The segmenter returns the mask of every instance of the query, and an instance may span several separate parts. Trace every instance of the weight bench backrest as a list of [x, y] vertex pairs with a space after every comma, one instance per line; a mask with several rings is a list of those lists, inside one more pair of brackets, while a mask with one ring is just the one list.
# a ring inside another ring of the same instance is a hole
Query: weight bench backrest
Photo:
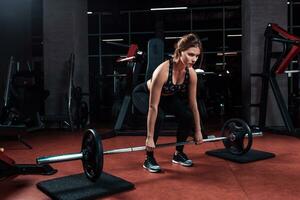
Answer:
[[162, 40], [158, 38], [153, 38], [148, 41], [147, 56], [147, 67], [145, 75], [145, 81], [149, 80], [152, 76], [153, 71], [157, 68], [156, 67], [164, 61], [164, 44]]

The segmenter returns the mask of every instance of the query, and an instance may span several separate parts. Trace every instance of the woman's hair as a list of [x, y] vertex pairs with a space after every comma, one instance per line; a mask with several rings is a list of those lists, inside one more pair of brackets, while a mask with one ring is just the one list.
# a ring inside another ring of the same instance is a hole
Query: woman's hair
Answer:
[[181, 38], [175, 45], [175, 50], [173, 56], [174, 61], [176, 62], [178, 61], [182, 51], [184, 51], [192, 47], [198, 47], [200, 50], [201, 55], [202, 53], [202, 44], [200, 40], [196, 34], [191, 33], [186, 35], [185, 35], [181, 37]]

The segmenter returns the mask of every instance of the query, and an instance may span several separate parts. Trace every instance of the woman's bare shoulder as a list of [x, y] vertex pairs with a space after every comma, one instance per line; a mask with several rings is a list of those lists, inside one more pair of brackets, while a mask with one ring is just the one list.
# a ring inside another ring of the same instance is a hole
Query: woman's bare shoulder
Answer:
[[167, 61], [165, 61], [159, 65], [158, 66], [154, 71], [154, 73], [159, 74], [164, 71], [167, 71], [169, 64], [169, 62]]
[[152, 76], [153, 79], [157, 79], [157, 78], [161, 80], [167, 79], [166, 78], [168, 74], [169, 65], [169, 61], [165, 61], [159, 65], [155, 70], [153, 74], [153, 78]]
[[162, 70], [167, 70], [169, 66], [169, 61], [167, 60], [165, 61], [158, 66], [157, 69]]

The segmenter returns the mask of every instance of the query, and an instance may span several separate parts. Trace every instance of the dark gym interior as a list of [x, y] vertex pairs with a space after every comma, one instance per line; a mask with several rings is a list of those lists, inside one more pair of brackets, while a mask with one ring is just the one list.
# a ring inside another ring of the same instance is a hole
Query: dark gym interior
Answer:
[[[0, 13], [0, 172], [1, 199], [206, 199], [298, 199], [300, 183], [300, 153], [300, 124], [300, 0], [199, 0], [129, 1], [113, 0], [109, 1], [91, 0], [0, 0]], [[182, 146], [176, 140], [178, 122], [173, 114], [165, 113], [155, 150], [155, 159], [163, 169], [158, 173], [151, 173], [144, 163], [150, 129], [149, 115], [145, 115], [134, 105], [133, 92], [138, 85], [154, 80], [153, 72], [161, 63], [174, 58], [175, 44], [190, 32], [199, 37], [202, 47], [198, 59], [192, 67], [197, 79], [196, 100], [200, 117], [199, 121], [203, 138], [202, 144], [194, 145], [195, 139], [192, 133], [185, 143], [185, 152], [193, 161], [192, 168], [174, 164], [174, 146]]]

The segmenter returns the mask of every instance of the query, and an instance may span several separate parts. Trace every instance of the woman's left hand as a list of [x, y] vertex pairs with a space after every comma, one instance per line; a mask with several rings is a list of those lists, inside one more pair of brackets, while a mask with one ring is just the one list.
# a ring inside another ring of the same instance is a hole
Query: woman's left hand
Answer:
[[203, 143], [203, 137], [201, 131], [197, 131], [196, 133], [195, 131], [194, 141], [195, 139], [195, 144], [199, 144]]

